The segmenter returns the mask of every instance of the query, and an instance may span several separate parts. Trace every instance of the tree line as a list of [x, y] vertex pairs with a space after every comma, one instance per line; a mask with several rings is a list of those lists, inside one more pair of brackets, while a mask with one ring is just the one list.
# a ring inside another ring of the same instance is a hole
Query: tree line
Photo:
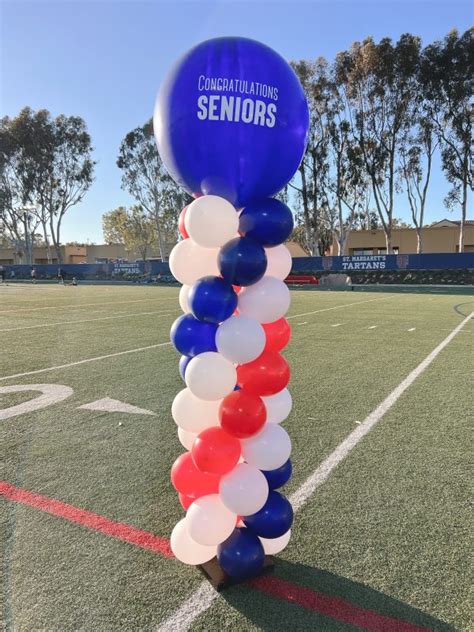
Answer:
[[[420, 37], [404, 33], [396, 43], [386, 37], [376, 43], [371, 36], [338, 54], [332, 62], [322, 58], [291, 62], [307, 94], [310, 112], [309, 145], [296, 175], [280, 195], [295, 211], [296, 224], [293, 237], [310, 255], [324, 255], [335, 240], [338, 254], [345, 254], [348, 236], [352, 229], [383, 228], [387, 253], [392, 252], [392, 230], [401, 223], [394, 215], [396, 196], [404, 195], [418, 239], [417, 252], [423, 252], [423, 231], [427, 197], [437, 155], [450, 189], [443, 203], [460, 217], [459, 252], [463, 251], [468, 198], [473, 189], [471, 142], [473, 116], [474, 28], [460, 34], [453, 29], [444, 39], [422, 47]], [[61, 115], [53, 119], [48, 111], [25, 108], [15, 117], [0, 119], [0, 236], [31, 264], [34, 244], [46, 245], [49, 261], [54, 248], [56, 259], [61, 262], [61, 224], [66, 212], [82, 201], [94, 178], [93, 145], [85, 123], [80, 117]], [[151, 120], [128, 133], [120, 145], [117, 164], [122, 173], [122, 186], [137, 202], [129, 209], [120, 207], [103, 215], [104, 237], [108, 243], [123, 243], [130, 252], [138, 251], [144, 259], [151, 247], [157, 248], [163, 260], [166, 256], [166, 244], [176, 241], [178, 213], [191, 200], [169, 177], [156, 150]]]

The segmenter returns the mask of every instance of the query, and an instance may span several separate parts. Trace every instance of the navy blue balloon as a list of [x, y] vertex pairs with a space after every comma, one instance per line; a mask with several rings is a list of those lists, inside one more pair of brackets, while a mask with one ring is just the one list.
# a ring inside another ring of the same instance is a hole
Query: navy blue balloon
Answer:
[[179, 372], [181, 377], [184, 382], [185, 380], [185, 374], [187, 366], [192, 358], [190, 356], [182, 355], [179, 361]]
[[249, 238], [245, 237], [238, 237], [231, 240], [224, 245], [219, 252], [218, 261], [220, 271], [224, 279], [233, 285], [244, 286], [252, 285], [262, 278], [265, 273], [267, 265], [267, 259], [264, 249], [260, 244]]
[[160, 155], [167, 169], [175, 181], [191, 194], [212, 194], [224, 197], [239, 209], [254, 200], [273, 196], [287, 184], [297, 170], [305, 151], [309, 122], [308, 106], [304, 92], [296, 75], [284, 58], [264, 44], [243, 37], [222, 37], [202, 42], [186, 53], [174, 66], [160, 88], [154, 114], [154, 130]]
[[181, 354], [193, 357], [201, 353], [211, 351], [217, 352], [215, 340], [217, 325], [211, 323], [203, 322], [197, 319], [191, 314], [184, 314], [175, 320], [171, 328], [170, 335], [171, 342]]
[[293, 510], [291, 505], [287, 498], [275, 491], [270, 491], [267, 501], [261, 510], [254, 514], [243, 518], [243, 521], [247, 528], [259, 536], [265, 538], [276, 538], [281, 536], [287, 532], [291, 527], [293, 519]]
[[254, 534], [243, 528], [236, 528], [229, 537], [229, 538], [218, 546], [217, 554], [217, 558], [222, 569], [231, 577], [238, 579], [246, 579], [256, 575], [263, 569], [265, 555], [263, 547], [258, 537]]
[[231, 284], [219, 277], [213, 276], [208, 276], [200, 279], [192, 286], [188, 296], [188, 302], [194, 316], [200, 320], [215, 323], [219, 323], [231, 317], [237, 306], [238, 298]]
[[292, 232], [294, 223], [291, 211], [283, 202], [273, 198], [263, 200], [254, 202], [246, 206], [241, 213], [239, 219], [239, 234], [250, 237], [264, 246], [269, 247], [275, 246], [281, 244], [286, 241]]
[[291, 477], [292, 473], [292, 464], [289, 458], [288, 461], [278, 468], [271, 470], [266, 471], [262, 470], [262, 472], [266, 478], [270, 489], [271, 490], [278, 488], [286, 484]]

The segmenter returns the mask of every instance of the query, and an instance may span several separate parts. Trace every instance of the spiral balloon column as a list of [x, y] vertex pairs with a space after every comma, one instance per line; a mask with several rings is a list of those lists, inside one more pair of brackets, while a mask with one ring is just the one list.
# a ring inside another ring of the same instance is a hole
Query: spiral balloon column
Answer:
[[171, 480], [186, 514], [171, 533], [171, 547], [176, 557], [186, 564], [200, 565], [217, 556], [220, 566], [231, 578], [242, 579], [258, 574], [263, 567], [265, 554], [276, 554], [288, 544], [293, 516], [291, 504], [278, 490], [291, 478], [291, 440], [281, 424], [289, 414], [293, 403], [287, 389], [291, 371], [281, 352], [290, 341], [290, 327], [285, 317], [290, 304], [290, 293], [284, 281], [291, 269], [291, 256], [284, 244], [293, 230], [291, 209], [273, 197], [292, 177], [304, 152], [309, 121], [306, 100], [295, 74], [282, 58], [266, 46], [243, 38], [218, 38], [195, 47], [177, 64], [160, 91], [155, 112], [154, 124], [160, 156], [174, 179], [197, 198], [180, 213], [179, 226], [182, 239], [173, 249], [169, 261], [172, 274], [182, 284], [179, 300], [183, 313], [172, 325], [171, 341], [181, 355], [179, 370], [186, 387], [177, 394], [172, 405], [172, 416], [177, 425], [179, 439], [186, 451], [172, 465]]

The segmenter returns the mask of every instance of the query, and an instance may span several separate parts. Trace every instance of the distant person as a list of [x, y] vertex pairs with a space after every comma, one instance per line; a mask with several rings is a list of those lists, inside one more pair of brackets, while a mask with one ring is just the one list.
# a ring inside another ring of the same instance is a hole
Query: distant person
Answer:
[[33, 267], [30, 272], [31, 279], [33, 283], [36, 283], [36, 269]]
[[2, 282], [2, 284], [5, 283], [5, 270], [3, 266], [4, 265], [0, 265], [0, 278]]
[[60, 266], [58, 269], [58, 275], [57, 273], [58, 279], [58, 283], [65, 285], [64, 284], [64, 275], [63, 271]]
[[73, 275], [72, 282], [72, 286], [77, 286], [78, 284], [77, 278], [74, 276]]

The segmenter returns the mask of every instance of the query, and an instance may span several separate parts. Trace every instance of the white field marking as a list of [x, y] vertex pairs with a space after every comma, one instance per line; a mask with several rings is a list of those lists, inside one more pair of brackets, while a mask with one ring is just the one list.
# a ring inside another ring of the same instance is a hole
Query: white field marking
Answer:
[[298, 323], [298, 325], [304, 325], [308, 324], [306, 320], [305, 322]]
[[154, 298], [134, 300], [124, 301], [116, 301], [97, 303], [80, 303], [58, 306], [53, 306], [30, 308], [23, 308], [6, 310], [0, 311], [0, 314], [14, 314], [21, 311], [34, 311], [53, 310], [75, 308], [80, 308], [101, 305], [113, 305], [146, 302], [152, 302], [168, 300], [173, 300], [177, 302], [176, 297], [163, 297], [159, 298]]
[[166, 312], [154, 311], [152, 312], [132, 313], [121, 315], [97, 318], [76, 320], [72, 321], [64, 321], [52, 323], [47, 323], [35, 325], [12, 328], [0, 329], [0, 332], [8, 332], [40, 328], [58, 326], [64, 325], [67, 326], [73, 325], [77, 323], [83, 323], [101, 321], [118, 319], [138, 316], [153, 315], [168, 315], [174, 313], [170, 311]]
[[372, 330], [378, 327], [375, 325], [372, 326], [367, 327], [369, 328], [367, 329]]
[[342, 325], [342, 323], [335, 323], [337, 324], [332, 324], [331, 327], [338, 327]]
[[152, 415], [154, 416], [157, 414], [152, 411], [134, 406], [109, 397], [91, 402], [78, 407], [80, 409], [110, 412], [118, 412], [130, 414]]
[[[321, 464], [289, 498], [295, 512], [301, 509], [314, 493], [329, 477], [332, 472], [348, 455], [359, 442], [380, 420], [385, 414], [397, 401], [409, 386], [416, 380], [473, 316], [473, 312], [460, 323], [385, 399], [375, 410], [371, 412]], [[210, 607], [219, 595], [210, 586], [206, 579], [200, 586], [182, 605], [177, 611], [155, 628], [155, 632], [182, 632], [187, 631], [197, 617]]]
[[196, 591], [168, 618], [155, 628], [155, 632], [183, 632], [189, 629], [189, 626], [203, 613], [210, 608], [219, 595], [219, 594], [211, 585], [207, 580], [204, 580]]
[[351, 306], [358, 305], [375, 301], [387, 300], [395, 298], [395, 296], [390, 296], [388, 297], [378, 298], [350, 303], [335, 306], [304, 313], [292, 315], [286, 317], [287, 320], [303, 316], [310, 315], [322, 312], [345, 308]]
[[416, 330], [416, 328], [414, 327], [407, 330], [409, 331], [407, 332], [411, 332]]
[[0, 377], [0, 381], [21, 377], [38, 374], [54, 370], [63, 369], [105, 359], [143, 351], [161, 347], [171, 345], [171, 342], [165, 342], [156, 344], [124, 351], [117, 352], [110, 354], [89, 358], [82, 360], [61, 365], [57, 365], [27, 372]]
[[472, 312], [416, 367], [409, 374], [383, 401], [375, 410], [371, 412], [353, 432], [349, 434], [346, 438], [324, 461], [289, 498], [295, 511], [299, 510], [309, 499], [316, 489], [325, 482], [331, 473], [359, 442], [380, 420], [410, 386], [430, 365], [439, 354], [461, 330], [470, 319], [474, 317], [474, 312]]
[[32, 391], [39, 391], [41, 395], [20, 404], [4, 409], [0, 409], [0, 419], [6, 419], [38, 410], [57, 403], [67, 398], [73, 394], [73, 389], [68, 386], [56, 384], [31, 384], [27, 385], [13, 385], [0, 387], [0, 395], [19, 392]]

